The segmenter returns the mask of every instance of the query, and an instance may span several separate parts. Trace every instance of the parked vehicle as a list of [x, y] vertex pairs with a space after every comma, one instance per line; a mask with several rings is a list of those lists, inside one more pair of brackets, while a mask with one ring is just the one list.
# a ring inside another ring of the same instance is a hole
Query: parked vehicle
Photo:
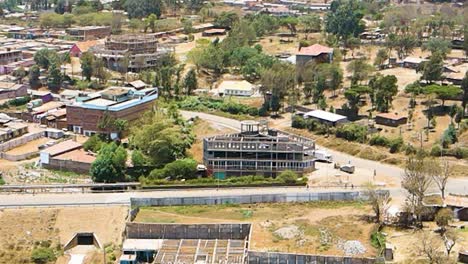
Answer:
[[344, 172], [350, 173], [350, 174], [354, 173], [355, 169], [355, 166], [350, 164], [347, 164], [340, 166], [340, 170]]
[[316, 150], [314, 154], [317, 161], [323, 161], [329, 163], [333, 162], [332, 161], [332, 155], [325, 151], [320, 150]]

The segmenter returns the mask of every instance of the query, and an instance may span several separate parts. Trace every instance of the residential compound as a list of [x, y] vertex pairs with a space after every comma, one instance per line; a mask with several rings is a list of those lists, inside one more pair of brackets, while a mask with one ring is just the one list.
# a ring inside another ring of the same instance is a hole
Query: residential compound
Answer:
[[280, 172], [287, 170], [292, 170], [299, 174], [302, 174], [314, 169], [314, 157], [315, 143], [308, 139], [291, 135], [285, 132], [270, 129], [264, 124], [254, 121], [243, 121], [241, 124], [241, 132], [233, 134], [205, 138], [203, 144], [204, 154], [204, 163], [213, 173], [217, 178], [223, 178], [229, 176], [255, 175], [260, 173], [266, 176], [275, 176]]
[[173, 52], [173, 48], [169, 46], [159, 44], [156, 37], [152, 35], [146, 35], [140, 34], [136, 35], [130, 34], [128, 35], [113, 35], [108, 37], [104, 45], [97, 45], [91, 49], [95, 56], [103, 59], [109, 69], [121, 71], [130, 71], [137, 72], [144, 69], [155, 67], [158, 61], [162, 56]]
[[120, 87], [112, 87], [103, 91], [83, 97], [77, 97], [74, 102], [67, 106], [67, 118], [68, 128], [74, 132], [90, 136], [96, 133], [103, 133], [108, 134], [113, 138], [118, 137], [118, 130], [111, 124], [102, 124], [105, 122], [109, 123], [109, 120], [123, 119], [129, 121], [139, 118], [143, 112], [151, 108], [152, 105], [158, 96], [158, 90], [155, 88], [149, 88], [138, 90], [130, 88]]

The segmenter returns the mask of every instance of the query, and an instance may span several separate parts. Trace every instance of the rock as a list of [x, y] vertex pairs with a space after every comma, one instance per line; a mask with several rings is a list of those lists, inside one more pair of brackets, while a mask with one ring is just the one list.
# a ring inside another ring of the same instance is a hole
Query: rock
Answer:
[[301, 232], [297, 226], [293, 225], [289, 226], [286, 226], [279, 229], [274, 232], [274, 234], [284, 239], [292, 239], [297, 237], [301, 235]]

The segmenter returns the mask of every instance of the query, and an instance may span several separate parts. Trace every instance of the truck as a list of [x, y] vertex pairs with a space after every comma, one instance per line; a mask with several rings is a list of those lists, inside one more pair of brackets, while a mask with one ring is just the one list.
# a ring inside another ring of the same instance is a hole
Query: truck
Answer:
[[314, 154], [316, 160], [319, 161], [323, 161], [329, 163], [333, 162], [332, 161], [332, 155], [325, 151], [321, 150], [316, 150]]

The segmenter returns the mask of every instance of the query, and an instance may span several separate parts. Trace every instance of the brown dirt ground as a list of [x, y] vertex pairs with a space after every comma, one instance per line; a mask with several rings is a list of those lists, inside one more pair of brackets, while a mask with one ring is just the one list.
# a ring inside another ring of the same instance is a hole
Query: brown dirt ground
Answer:
[[45, 143], [49, 141], [51, 141], [51, 139], [47, 138], [40, 138], [35, 140], [25, 143], [27, 144], [21, 145], [19, 146], [6, 152], [8, 154], [16, 155], [23, 154], [31, 152], [36, 151], [38, 150], [38, 146]]
[[107, 208], [95, 207], [86, 208], [37, 209], [10, 209], [0, 210], [0, 232], [3, 236], [0, 240], [0, 263], [30, 263], [30, 252], [34, 248], [35, 244], [41, 241], [51, 241], [53, 246], [66, 243], [72, 236], [75, 232], [84, 231], [88, 231], [95, 232], [102, 243], [112, 243], [119, 244], [124, 227], [127, 208], [123, 207], [111, 207]]
[[194, 127], [194, 133], [196, 136], [195, 142], [188, 151], [189, 155], [191, 155], [196, 161], [201, 162], [203, 161], [203, 138], [216, 135], [223, 134], [233, 133], [234, 131], [228, 128], [221, 126], [217, 126], [209, 122], [202, 120], [197, 120]]
[[[363, 256], [374, 256], [376, 252], [370, 244], [369, 237], [375, 225], [364, 220], [369, 212], [368, 206], [359, 204], [307, 203], [301, 204], [263, 204], [241, 205], [174, 207], [162, 207], [142, 208], [136, 218], [135, 222], [186, 223], [239, 222], [249, 222], [253, 224], [253, 229], [251, 241], [251, 248], [258, 250], [263, 250], [287, 252], [314, 253], [337, 255], [343, 255], [342, 251], [336, 247], [336, 242], [340, 240], [358, 240], [366, 247], [367, 251]], [[273, 233], [279, 228], [292, 225], [298, 226], [302, 234], [291, 239], [285, 239], [277, 236]], [[333, 242], [330, 246], [320, 246], [320, 228], [325, 228], [332, 234]], [[252, 216], [245, 216], [250, 212]]]

